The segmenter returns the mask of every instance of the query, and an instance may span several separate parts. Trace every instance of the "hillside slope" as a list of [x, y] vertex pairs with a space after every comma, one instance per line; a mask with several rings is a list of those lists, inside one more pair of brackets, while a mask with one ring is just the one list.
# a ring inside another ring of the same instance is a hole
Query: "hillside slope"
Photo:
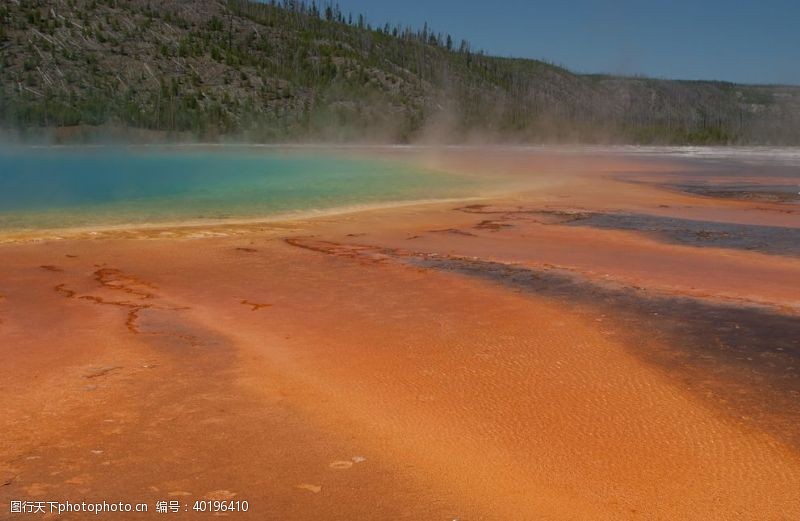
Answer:
[[800, 143], [800, 88], [577, 75], [541, 61], [490, 57], [472, 51], [468, 44], [428, 30], [368, 26], [362, 18], [343, 14], [334, 6], [319, 8], [289, 0], [280, 6], [243, 0], [172, 0], [168, 3], [145, 0], [7, 0], [0, 11], [0, 127], [38, 132], [43, 128], [118, 126], [187, 135], [205, 140], [229, 136], [260, 141], [302, 140], [453, 141], [480, 139], [511, 141], [608, 141], [678, 143], [738, 142], [743, 143]]

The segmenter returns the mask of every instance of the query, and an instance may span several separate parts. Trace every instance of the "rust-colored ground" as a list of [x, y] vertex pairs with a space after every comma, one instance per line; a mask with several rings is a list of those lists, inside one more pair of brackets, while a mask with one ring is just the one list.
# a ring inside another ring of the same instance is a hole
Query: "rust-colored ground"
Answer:
[[[800, 257], [792, 253], [792, 231], [800, 229], [797, 204], [696, 196], [670, 187], [681, 176], [702, 176], [704, 165], [638, 159], [533, 155], [517, 151], [449, 150], [405, 158], [468, 175], [497, 175], [515, 190], [477, 202], [433, 204], [278, 223], [62, 234], [66, 238], [0, 244], [0, 518], [26, 518], [9, 512], [11, 500], [149, 502], [151, 513], [126, 518], [153, 518], [156, 500], [178, 501], [190, 510], [169, 515], [170, 519], [212, 517], [190, 511], [197, 499], [248, 500], [251, 512], [226, 514], [241, 519], [505, 519], [798, 519], [800, 505]], [[742, 234], [689, 229], [666, 237], [652, 217], [742, 225]], [[641, 230], [597, 228], [584, 215], [609, 212], [650, 218]], [[768, 253], [748, 234], [779, 233], [788, 246], [785, 254]], [[86, 519], [84, 514], [49, 519]]]

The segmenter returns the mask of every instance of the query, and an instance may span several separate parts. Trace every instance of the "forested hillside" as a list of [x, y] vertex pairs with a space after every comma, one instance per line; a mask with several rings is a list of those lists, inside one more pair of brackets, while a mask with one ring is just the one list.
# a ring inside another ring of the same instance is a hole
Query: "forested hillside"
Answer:
[[126, 128], [178, 137], [211, 140], [230, 138], [258, 141], [314, 140], [318, 141], [449, 142], [480, 140], [524, 142], [751, 143], [800, 144], [800, 87], [746, 86], [720, 82], [675, 81], [578, 74], [540, 61], [491, 57], [432, 29], [368, 25], [363, 16], [341, 12], [337, 6], [288, 0], [279, 4], [233, 0], [4, 0], [0, 9], [0, 127], [30, 135], [54, 129]]

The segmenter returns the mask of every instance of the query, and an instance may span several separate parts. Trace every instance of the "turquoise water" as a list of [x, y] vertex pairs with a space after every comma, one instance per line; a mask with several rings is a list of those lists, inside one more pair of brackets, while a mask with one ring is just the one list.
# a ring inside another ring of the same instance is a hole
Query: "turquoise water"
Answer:
[[464, 178], [421, 169], [406, 164], [381, 160], [348, 158], [340, 154], [290, 153], [235, 147], [216, 149], [179, 148], [171, 149], [77, 149], [33, 148], [0, 150], [0, 231], [89, 226], [122, 225], [212, 219], [254, 218], [298, 211], [323, 210], [344, 206], [465, 196], [475, 182]]

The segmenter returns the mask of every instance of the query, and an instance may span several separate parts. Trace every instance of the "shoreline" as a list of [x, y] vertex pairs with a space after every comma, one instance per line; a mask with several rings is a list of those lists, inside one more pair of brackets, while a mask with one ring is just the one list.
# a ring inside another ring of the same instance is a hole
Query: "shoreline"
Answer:
[[544, 152], [568, 154], [604, 154], [669, 156], [713, 159], [729, 155], [735, 157], [751, 157], [759, 159], [775, 158], [776, 155], [785, 159], [800, 159], [800, 146], [782, 145], [661, 145], [562, 143], [557, 144], [535, 143], [428, 144], [422, 143], [409, 144], [395, 143], [275, 143], [217, 142], [133, 143], [121, 142], [119, 143], [79, 143], [71, 144], [49, 143], [42, 144], [30, 143], [13, 143], [0, 144], [0, 151], [18, 148], [51, 149], [141, 149], [201, 148], [215, 149], [228, 148], [245, 148], [272, 150], [369, 151], [386, 151], [477, 150], [523, 152]]
[[54, 240], [68, 240], [80, 235], [89, 237], [101, 235], [107, 236], [116, 232], [154, 231], [195, 230], [211, 229], [228, 226], [237, 227], [264, 224], [289, 223], [351, 214], [400, 208], [487, 200], [494, 196], [472, 196], [459, 198], [421, 199], [370, 204], [341, 206], [323, 210], [303, 210], [260, 217], [247, 218], [195, 219], [188, 220], [114, 225], [99, 225], [62, 228], [53, 228], [0, 231], [0, 244]]

